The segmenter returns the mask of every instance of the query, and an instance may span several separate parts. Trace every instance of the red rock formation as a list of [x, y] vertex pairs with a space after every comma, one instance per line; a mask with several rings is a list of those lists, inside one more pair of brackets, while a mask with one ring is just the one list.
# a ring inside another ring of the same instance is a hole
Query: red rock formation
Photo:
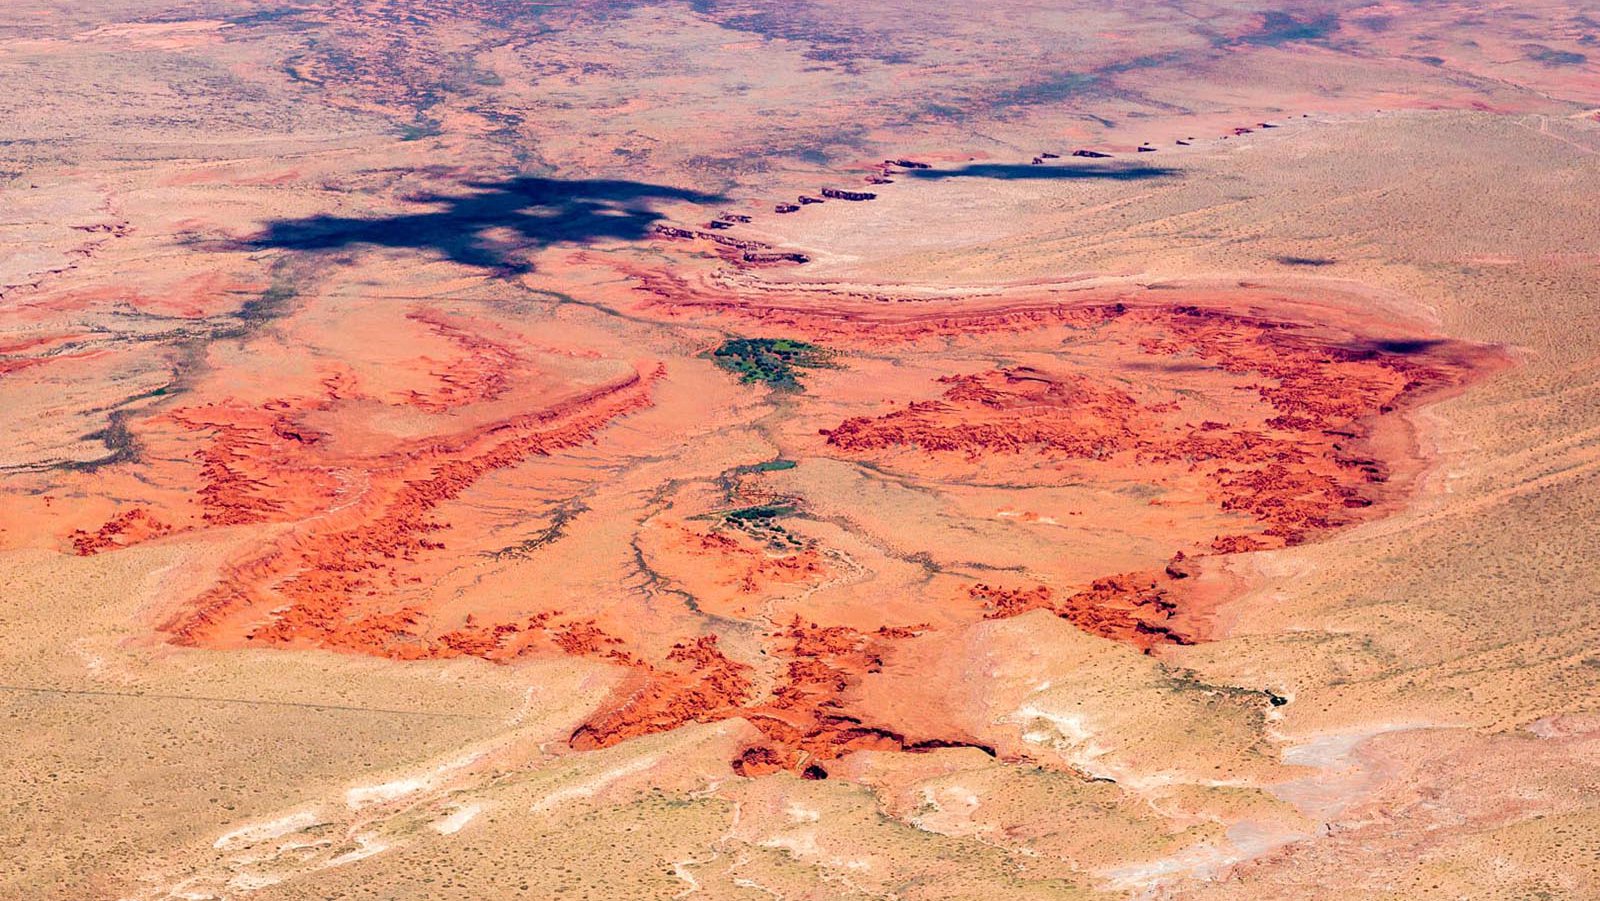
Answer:
[[912, 445], [928, 451], [959, 451], [973, 458], [992, 452], [1014, 452], [1037, 447], [1074, 457], [1099, 458], [1134, 446], [1142, 429], [1138, 402], [1124, 392], [1097, 384], [1086, 376], [1051, 374], [1027, 367], [1015, 367], [976, 375], [940, 378], [950, 386], [941, 401], [912, 403], [903, 409], [877, 418], [855, 417], [823, 432], [829, 444], [850, 451], [876, 450], [896, 445]]
[[1248, 535], [1228, 535], [1215, 537], [1209, 546], [1218, 554], [1246, 553], [1268, 547], [1266, 542]]
[[649, 386], [660, 370], [636, 374], [547, 409], [488, 424], [456, 436], [428, 440], [366, 464], [369, 486], [337, 516], [303, 519], [297, 529], [232, 570], [228, 577], [163, 626], [178, 642], [194, 644], [205, 640], [222, 620], [265, 602], [278, 609], [269, 622], [248, 635], [252, 641], [271, 643], [306, 642], [361, 649], [373, 653], [400, 656], [433, 655], [433, 649], [419, 642], [411, 627], [415, 619], [393, 613], [390, 619], [361, 619], [352, 608], [355, 601], [400, 585], [399, 565], [444, 547], [427, 536], [442, 527], [432, 513], [485, 475], [528, 458], [586, 442], [604, 425], [649, 403]]
[[736, 774], [746, 777], [757, 777], [780, 771], [785, 767], [783, 757], [774, 749], [765, 745], [747, 747], [729, 764]]
[[1201, 477], [1211, 486], [1219, 509], [1248, 515], [1262, 525], [1259, 534], [1218, 539], [1215, 548], [1297, 544], [1317, 533], [1356, 522], [1374, 502], [1373, 489], [1387, 478], [1384, 468], [1370, 458], [1349, 454], [1340, 441], [1365, 434], [1368, 420], [1393, 412], [1407, 397], [1461, 380], [1462, 366], [1445, 355], [1430, 358], [1342, 345], [1310, 336], [1293, 325], [1188, 306], [1131, 309], [1118, 322], [1136, 332], [1143, 350], [1156, 356], [1193, 355], [1233, 374], [1259, 378], [1253, 388], [1271, 414], [1260, 428], [1240, 428], [1209, 420], [1185, 425], [1168, 415], [1177, 405], [1141, 403], [1124, 392], [1076, 374], [1053, 374], [1017, 368], [939, 380], [950, 386], [938, 401], [919, 401], [878, 417], [853, 417], [823, 432], [830, 445], [858, 454], [905, 446], [977, 459], [989, 454], [1035, 453], [1139, 467], [1166, 466]]
[[1164, 570], [1164, 575], [1173, 580], [1181, 580], [1189, 578], [1195, 575], [1195, 568], [1194, 561], [1190, 560], [1183, 550], [1179, 550], [1169, 561]]
[[881, 671], [891, 642], [917, 634], [911, 629], [884, 629], [869, 634], [845, 627], [824, 627], [795, 618], [787, 627], [768, 636], [770, 653], [785, 663], [784, 673], [767, 698], [750, 704], [750, 667], [725, 658], [712, 635], [675, 646], [662, 667], [641, 666], [636, 679], [622, 690], [623, 699], [574, 731], [569, 742], [578, 749], [605, 747], [639, 736], [665, 731], [691, 721], [708, 722], [744, 717], [762, 733], [762, 741], [744, 749], [729, 765], [740, 775], [755, 776], [786, 768], [811, 778], [827, 778], [823, 762], [862, 749], [912, 751], [958, 746], [984, 747], [956, 736], [913, 740], [891, 729], [871, 725], [850, 712], [851, 694], [861, 677]]
[[1095, 580], [1090, 587], [1067, 598], [1056, 610], [1057, 614], [1087, 632], [1125, 641], [1148, 651], [1157, 644], [1168, 643], [1183, 645], [1193, 644], [1195, 639], [1165, 623], [1177, 611], [1177, 604], [1168, 598], [1168, 593], [1161, 583], [1161, 578], [1142, 573], [1127, 573]]
[[1173, 579], [1165, 573], [1156, 576], [1140, 573], [1128, 573], [1096, 580], [1090, 587], [1059, 601], [1047, 586], [1038, 586], [1030, 590], [1008, 589], [979, 583], [970, 589], [970, 596], [984, 606], [986, 619], [1008, 618], [1037, 609], [1048, 610], [1086, 632], [1132, 644], [1148, 652], [1159, 644], [1193, 644], [1196, 639], [1168, 623], [1178, 608], [1163, 583]]
[[201, 463], [199, 496], [205, 521], [211, 525], [233, 525], [293, 519], [322, 504], [338, 490], [337, 480], [328, 473], [295, 466], [302, 447], [314, 445], [324, 436], [299, 424], [298, 416], [324, 406], [320, 399], [290, 398], [252, 407], [236, 404], [211, 404], [174, 411], [170, 419], [187, 429], [211, 432], [211, 439], [193, 455]]
[[797, 615], [788, 626], [771, 636], [779, 641], [772, 653], [788, 662], [784, 677], [766, 702], [739, 710], [763, 735], [764, 742], [747, 749], [734, 762], [735, 768], [779, 762], [809, 778], [827, 778], [824, 762], [856, 750], [918, 751], [937, 747], [982, 746], [961, 737], [911, 738], [893, 729], [871, 724], [851, 712], [852, 693], [862, 677], [882, 671], [893, 641], [917, 634], [911, 629], [882, 629], [868, 634], [843, 626], [825, 627], [803, 622]]
[[608, 709], [576, 730], [569, 740], [573, 747], [580, 749], [607, 747], [631, 738], [669, 730], [692, 721], [708, 722], [727, 718], [750, 693], [749, 666], [729, 660], [720, 650], [716, 635], [707, 635], [693, 641], [674, 645], [663, 668], [643, 667], [626, 701]]
[[510, 374], [522, 364], [521, 357], [507, 343], [491, 340], [482, 330], [487, 326], [478, 323], [480, 331], [468, 330], [466, 324], [429, 309], [418, 309], [407, 314], [407, 319], [427, 325], [433, 333], [450, 341], [463, 351], [463, 356], [445, 361], [431, 361], [430, 375], [439, 381], [438, 387], [428, 391], [413, 390], [406, 393], [405, 402], [431, 413], [441, 413], [459, 407], [500, 397], [509, 389]]
[[95, 531], [76, 530], [69, 536], [77, 556], [90, 556], [106, 551], [120, 548], [171, 533], [173, 527], [158, 519], [146, 509], [136, 507], [115, 516]]
[[1019, 589], [1010, 589], [979, 583], [969, 588], [969, 596], [985, 607], [985, 619], [1000, 619], [1013, 617], [1037, 609], [1055, 610], [1053, 594], [1048, 587], [1041, 585], [1029, 590]]
[[[722, 246], [740, 250], [754, 250], [765, 249], [771, 246], [761, 242], [738, 239], [705, 231], [688, 229], [658, 223], [653, 230], [654, 235], [663, 238], [685, 240], [706, 240]], [[731, 227], [727, 223], [717, 227]]]
[[[1161, 569], [1091, 578], [1060, 591], [1043, 586], [973, 586], [967, 622], [1044, 609], [1085, 631], [1149, 651], [1205, 639], [1203, 622], [1184, 609], [1212, 580], [1196, 578], [1195, 552], [1232, 553], [1293, 543], [1370, 515], [1390, 473], [1362, 444], [1370, 422], [1461, 376], [1446, 352], [1405, 351], [1291, 324], [1190, 305], [1130, 305], [1111, 299], [1072, 304], [1034, 299], [899, 303], [896, 298], [775, 289], [755, 295], [658, 271], [632, 271], [654, 308], [728, 318], [838, 347], [1071, 326], [1151, 371], [1200, 372], [1196, 383], [1223, 386], [1198, 415], [1187, 415], [1182, 395], [1094, 369], [1013, 366], [937, 379], [938, 397], [846, 419], [824, 432], [829, 446], [844, 455], [895, 454], [893, 466], [949, 456], [971, 461], [1022, 455], [1078, 472], [1105, 464], [1123, 477], [1149, 470], [1184, 488], [1189, 504], [1234, 514], [1226, 535], [1214, 535], [1215, 511]], [[532, 654], [565, 654], [607, 660], [630, 671], [622, 691], [570, 737], [577, 748], [601, 747], [686, 724], [744, 717], [761, 734], [730, 763], [745, 776], [784, 768], [824, 779], [831, 759], [857, 749], [917, 750], [972, 743], [959, 734], [909, 735], [902, 725], [865, 715], [867, 684], [889, 666], [914, 629], [866, 630], [794, 620], [764, 637], [762, 658], [725, 650], [713, 636], [682, 637], [662, 656], [608, 631], [597, 621], [548, 611], [511, 620], [441, 622], [437, 611], [405, 603], [407, 585], [439, 551], [452, 500], [485, 475], [531, 457], [591, 440], [605, 424], [648, 403], [651, 376], [641, 373], [549, 409], [489, 422], [346, 463], [364, 473], [361, 492], [346, 497], [316, 461], [329, 442], [307, 423], [326, 423], [351, 386], [331, 379], [324, 397], [188, 408], [172, 418], [208, 435], [201, 506], [218, 518], [292, 523], [167, 626], [178, 641], [214, 643], [245, 633], [253, 643], [336, 648], [403, 659], [468, 656], [500, 661]], [[657, 529], [651, 553], [668, 560], [692, 539], [694, 570], [711, 587], [691, 586], [703, 614], [761, 620], [773, 583], [816, 584], [826, 580], [830, 559], [800, 544], [775, 550], [745, 536], [685, 527], [690, 539]], [[462, 353], [433, 373], [440, 387], [405, 398], [443, 411], [504, 395], [507, 383], [491, 376], [523, 364], [514, 347], [469, 319], [412, 316]]]

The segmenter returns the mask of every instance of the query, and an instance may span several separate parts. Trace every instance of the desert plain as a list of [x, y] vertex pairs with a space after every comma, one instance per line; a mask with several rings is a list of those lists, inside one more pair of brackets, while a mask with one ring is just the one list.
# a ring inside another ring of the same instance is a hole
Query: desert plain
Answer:
[[1586, 2], [997, 2], [342, 0], [10, 0], [0, 10], [0, 819], [0, 897], [23, 899], [587, 898], [591, 899], [1596, 898], [1600, 879], [1600, 8]]

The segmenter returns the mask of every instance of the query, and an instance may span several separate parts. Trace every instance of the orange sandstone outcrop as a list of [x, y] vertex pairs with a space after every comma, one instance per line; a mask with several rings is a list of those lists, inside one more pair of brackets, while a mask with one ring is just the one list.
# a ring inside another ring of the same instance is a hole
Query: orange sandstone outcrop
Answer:
[[1457, 347], [1397, 342], [1349, 346], [1311, 336], [1296, 325], [1191, 306], [1127, 308], [1107, 324], [1123, 331], [1150, 357], [1192, 357], [1231, 375], [1248, 377], [1260, 403], [1239, 410], [1248, 421], [1233, 423], [1187, 417], [1181, 394], [1138, 399], [1102, 377], [1019, 366], [938, 380], [947, 387], [937, 401], [918, 401], [876, 417], [853, 417], [822, 431], [829, 445], [856, 455], [909, 446], [931, 454], [958, 453], [972, 461], [994, 454], [1033, 454], [1086, 461], [1203, 481], [1220, 510], [1247, 514], [1260, 525], [1256, 535], [1217, 536], [1215, 548], [1256, 548], [1300, 543], [1316, 533], [1356, 522], [1380, 499], [1379, 489], [1389, 478], [1386, 466], [1359, 448], [1375, 421], [1430, 391], [1461, 384], [1472, 366]]
[[[629, 671], [620, 690], [570, 737], [574, 748], [600, 748], [690, 723], [743, 718], [760, 734], [729, 763], [745, 776], [781, 769], [825, 779], [830, 761], [851, 751], [987, 746], [955, 725], [863, 710], [863, 687], [891, 672], [898, 642], [919, 634], [935, 645], [965, 625], [1044, 609], [1088, 633], [1151, 652], [1206, 640], [1204, 557], [1293, 544], [1378, 514], [1404, 486], [1409, 462], [1370, 438], [1402, 408], [1468, 377], [1472, 354], [1450, 343], [1385, 341], [1217, 307], [1102, 294], [1080, 302], [1047, 295], [928, 301], [823, 288], [752, 290], [640, 269], [627, 293], [648, 313], [709, 318], [837, 348], [847, 368], [854, 350], [901, 346], [921, 381], [887, 380], [880, 394], [830, 398], [828, 385], [786, 400], [800, 453], [845, 458], [939, 482], [957, 470], [975, 474], [1027, 464], [1029, 484], [1161, 485], [1118, 508], [1145, 520], [1128, 527], [1144, 541], [1171, 543], [1157, 559], [1039, 581], [967, 583], [916, 629], [833, 621], [809, 608], [812, 595], [856, 564], [811, 537], [714, 513], [665, 516], [634, 537], [642, 571], [687, 599], [682, 608], [657, 611], [650, 637], [583, 604], [446, 611], [423, 586], [447, 566], [454, 503], [488, 475], [594, 441], [610, 423], [650, 406], [663, 370], [653, 364], [539, 407], [512, 403], [531, 375], [533, 349], [489, 322], [423, 308], [404, 314], [435, 343], [403, 385], [364, 392], [348, 372], [329, 374], [320, 393], [186, 405], [152, 419], [191, 441], [197, 484], [188, 518], [141, 506], [68, 536], [79, 553], [95, 553], [182, 529], [271, 525], [274, 529], [227, 567], [222, 578], [163, 624], [176, 642], [318, 647], [407, 659], [471, 656], [503, 663], [539, 653], [602, 659]], [[428, 434], [346, 445], [337, 426], [352, 408], [374, 405], [428, 421]], [[782, 501], [760, 476], [719, 484], [729, 502]], [[1028, 361], [994, 364], [994, 348], [1014, 344]], [[985, 335], [983, 352], [941, 357], [933, 348], [963, 347]], [[734, 620], [755, 631], [735, 643], [722, 628]], [[1028, 512], [1028, 528], [1056, 527], [1054, 519]], [[736, 238], [693, 232], [732, 252]]]
[[913, 445], [928, 451], [957, 451], [974, 458], [990, 452], [1016, 452], [1037, 447], [1075, 457], [1096, 458], [1134, 447], [1142, 430], [1153, 427], [1153, 420], [1135, 421], [1142, 411], [1131, 395], [1081, 375], [1047, 373], [1030, 367], [1015, 367], [976, 375], [944, 377], [939, 382], [950, 386], [939, 401], [910, 403], [907, 407], [877, 418], [856, 417], [823, 432], [830, 444], [848, 451], [867, 451], [898, 445]]
[[301, 448], [314, 445], [325, 436], [298, 424], [297, 415], [324, 406], [324, 400], [280, 399], [253, 408], [238, 404], [216, 404], [182, 409], [171, 414], [173, 421], [190, 430], [211, 432], [211, 437], [193, 456], [201, 463], [199, 496], [205, 521], [211, 525], [237, 525], [297, 518], [325, 505], [338, 490], [338, 482], [328, 473], [297, 465]]
[[749, 666], [732, 661], [721, 653], [716, 635], [705, 635], [693, 641], [674, 644], [662, 667], [642, 666], [624, 701], [609, 708], [574, 732], [570, 744], [579, 749], [607, 747], [633, 737], [666, 731], [692, 721], [707, 722], [726, 718], [750, 692]]
[[69, 537], [78, 556], [90, 556], [168, 534], [172, 531], [172, 527], [157, 518], [146, 509], [136, 507], [115, 516], [94, 532], [78, 529]]
[[580, 749], [610, 746], [630, 738], [670, 729], [689, 721], [712, 722], [736, 717], [748, 720], [763, 736], [761, 742], [748, 746], [730, 763], [735, 772], [752, 777], [787, 767], [808, 778], [827, 778], [826, 761], [856, 750], [916, 751], [955, 746], [987, 747], [961, 736], [909, 737], [891, 728], [866, 722], [851, 710], [852, 692], [862, 676], [880, 672], [894, 640], [917, 634], [912, 629], [886, 628], [869, 633], [841, 626], [823, 627], [796, 617], [785, 627], [767, 635], [769, 652], [784, 662], [783, 672], [766, 698], [752, 699], [751, 667], [726, 659], [712, 635], [674, 646], [663, 668], [644, 667], [635, 683], [623, 692], [624, 699], [575, 731], [570, 743]]
[[[649, 388], [660, 370], [644, 370], [554, 406], [477, 427], [460, 434], [424, 440], [364, 464], [366, 483], [360, 495], [318, 517], [301, 521], [298, 528], [232, 569], [227, 577], [163, 626], [182, 643], [204, 643], [221, 623], [267, 602], [276, 611], [248, 634], [251, 641], [281, 644], [305, 642], [355, 648], [390, 656], [411, 657], [455, 654], [444, 646], [420, 644], [412, 628], [420, 613], [405, 611], [355, 617], [358, 602], [398, 586], [404, 577], [400, 565], [444, 547], [428, 535], [442, 528], [432, 512], [488, 473], [511, 466], [529, 457], [585, 443], [606, 423], [649, 404]], [[260, 505], [246, 504], [238, 515], [255, 515]]]
[[510, 372], [522, 364], [521, 356], [507, 343], [493, 340], [485, 334], [481, 323], [475, 331], [433, 310], [420, 308], [407, 314], [408, 319], [427, 325], [433, 333], [450, 341], [463, 352], [460, 356], [450, 360], [432, 361], [431, 373], [438, 381], [438, 386], [429, 392], [411, 390], [404, 395], [407, 402], [429, 412], [437, 413], [466, 405], [496, 399], [510, 388]]
[[970, 596], [986, 608], [985, 619], [1009, 618], [1036, 609], [1048, 610], [1086, 632], [1129, 643], [1148, 652], [1159, 644], [1189, 645], [1196, 641], [1187, 632], [1168, 623], [1179, 606], [1163, 585], [1171, 576], [1128, 573], [1095, 580], [1089, 588], [1058, 600], [1050, 588], [1042, 585], [1031, 589], [1007, 589], [980, 583], [970, 589]]

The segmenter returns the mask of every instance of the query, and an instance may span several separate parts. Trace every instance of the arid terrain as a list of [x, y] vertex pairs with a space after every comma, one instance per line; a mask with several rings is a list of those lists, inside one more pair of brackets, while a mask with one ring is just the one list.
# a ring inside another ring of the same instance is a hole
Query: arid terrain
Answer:
[[982, 4], [800, 0], [7, 0], [0, 11], [0, 289], [0, 899], [1327, 899], [1600, 898], [1600, 5], [1579, 0], [1509, 3], [998, 0]]

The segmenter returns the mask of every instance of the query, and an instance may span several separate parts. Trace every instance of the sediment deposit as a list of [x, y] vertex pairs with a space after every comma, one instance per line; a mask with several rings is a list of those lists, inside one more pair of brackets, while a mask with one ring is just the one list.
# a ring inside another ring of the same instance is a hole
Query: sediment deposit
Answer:
[[1596, 761], [1596, 485], [1600, 103], [1594, 16], [1568, 2], [1475, 6], [1149, 4], [959, 5], [747, 2], [515, 4], [485, 0], [20, 3], [0, 11], [8, 133], [0, 143], [0, 620], [13, 814], [0, 832], [0, 898], [1315, 898], [1595, 898]]

